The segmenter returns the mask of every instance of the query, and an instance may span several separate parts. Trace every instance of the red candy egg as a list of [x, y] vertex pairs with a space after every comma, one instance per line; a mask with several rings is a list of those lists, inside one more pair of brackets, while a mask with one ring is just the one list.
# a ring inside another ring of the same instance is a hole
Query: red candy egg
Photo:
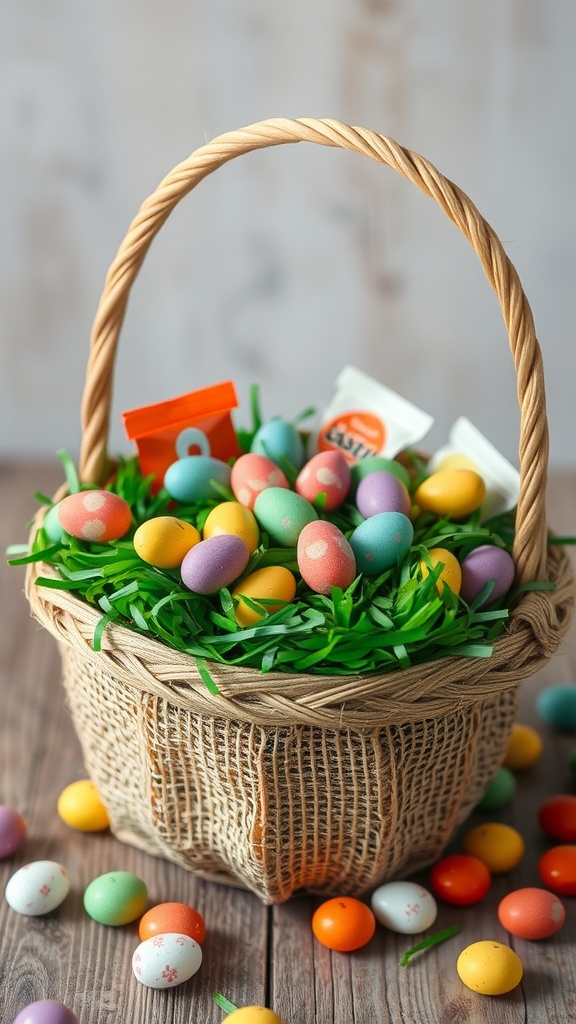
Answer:
[[345, 589], [352, 583], [356, 576], [356, 561], [352, 548], [342, 532], [332, 523], [322, 519], [306, 524], [299, 534], [297, 545], [297, 561], [299, 570], [306, 584], [317, 593], [328, 595], [335, 586]]
[[502, 925], [513, 935], [524, 939], [537, 940], [551, 936], [561, 928], [565, 919], [565, 910], [557, 896], [547, 890], [535, 887], [527, 887], [508, 893], [500, 902], [498, 908], [498, 917]]
[[453, 905], [464, 906], [475, 904], [485, 897], [491, 886], [491, 875], [486, 865], [476, 857], [468, 854], [453, 854], [445, 857], [438, 861], [432, 869], [430, 880], [430, 886], [434, 895], [445, 902]]
[[232, 467], [230, 481], [231, 488], [237, 501], [244, 506], [253, 511], [256, 499], [262, 491], [272, 487], [289, 488], [289, 483], [283, 471], [270, 459], [263, 454], [255, 453], [248, 453], [239, 457]]
[[554, 847], [545, 852], [538, 861], [538, 871], [543, 883], [556, 893], [568, 896], [576, 896], [576, 846], [567, 844]]
[[576, 795], [566, 794], [560, 794], [550, 798], [541, 805], [538, 812], [538, 822], [545, 833], [552, 838], [562, 842], [570, 843], [576, 841]]
[[80, 540], [102, 543], [119, 539], [127, 533], [131, 525], [131, 511], [127, 502], [119, 496], [109, 491], [96, 489], [82, 491], [68, 495], [57, 504], [57, 517], [62, 528], [70, 535]]
[[339, 507], [345, 500], [349, 491], [351, 482], [351, 470], [343, 456], [337, 451], [319, 452], [307, 462], [297, 477], [295, 484], [296, 491], [313, 505], [317, 505], [328, 510], [333, 510]]
[[201, 945], [204, 940], [206, 932], [203, 917], [193, 908], [186, 904], [175, 902], [169, 902], [154, 906], [143, 915], [139, 923], [139, 936], [142, 942], [157, 935], [169, 933], [175, 933], [187, 935]]

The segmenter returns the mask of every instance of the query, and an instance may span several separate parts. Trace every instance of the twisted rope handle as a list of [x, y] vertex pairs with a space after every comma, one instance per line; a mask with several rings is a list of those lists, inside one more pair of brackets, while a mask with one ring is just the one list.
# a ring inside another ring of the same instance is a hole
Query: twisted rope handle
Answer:
[[212, 171], [241, 154], [280, 144], [304, 141], [355, 151], [396, 170], [437, 202], [474, 248], [501, 306], [517, 376], [517, 390], [521, 416], [519, 452], [521, 484], [517, 513], [514, 555], [519, 583], [545, 577], [547, 532], [546, 527], [545, 495], [548, 454], [548, 434], [542, 361], [531, 310], [515, 270], [496, 235], [467, 196], [421, 156], [402, 147], [393, 140], [369, 130], [326, 119], [270, 119], [219, 136], [174, 168], [142, 205], [130, 227], [109, 270], [95, 318], [81, 410], [82, 438], [79, 471], [82, 481], [101, 483], [107, 478], [107, 446], [116, 345], [126, 309], [130, 289], [152, 241], [178, 202]]

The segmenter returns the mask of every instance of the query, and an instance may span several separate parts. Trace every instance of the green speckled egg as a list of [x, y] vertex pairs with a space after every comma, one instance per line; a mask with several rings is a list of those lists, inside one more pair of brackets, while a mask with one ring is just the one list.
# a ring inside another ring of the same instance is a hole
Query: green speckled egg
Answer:
[[348, 540], [354, 553], [358, 570], [368, 576], [377, 576], [401, 562], [409, 550], [415, 533], [411, 521], [403, 513], [391, 511], [378, 513], [367, 519], [355, 529]]
[[256, 499], [254, 507], [254, 514], [262, 529], [266, 531], [274, 542], [284, 547], [295, 547], [300, 533], [304, 526], [319, 518], [315, 509], [308, 501], [296, 492], [279, 487], [271, 487], [261, 492]]
[[123, 871], [112, 871], [97, 877], [87, 887], [84, 894], [84, 907], [90, 917], [102, 924], [117, 926], [125, 925], [141, 917], [147, 907], [148, 894], [146, 885], [141, 879], [131, 873]]

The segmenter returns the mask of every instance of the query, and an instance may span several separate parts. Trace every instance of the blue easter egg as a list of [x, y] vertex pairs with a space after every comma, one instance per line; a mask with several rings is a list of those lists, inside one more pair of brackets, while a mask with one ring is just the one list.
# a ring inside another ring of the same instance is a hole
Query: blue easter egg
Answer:
[[300, 469], [304, 461], [304, 447], [300, 432], [291, 424], [279, 418], [268, 421], [260, 427], [254, 437], [251, 447], [251, 451], [265, 456], [272, 460], [276, 464], [282, 466], [283, 461], [287, 461], [296, 469]]
[[414, 531], [411, 521], [402, 513], [395, 511], [376, 513], [356, 527], [349, 539], [350, 544], [355, 555], [358, 571], [368, 576], [376, 576], [401, 562], [409, 550], [414, 536]]
[[209, 456], [199, 455], [192, 455], [179, 459], [170, 465], [164, 476], [164, 486], [173, 499], [182, 503], [191, 503], [211, 498], [221, 497], [219, 491], [213, 486], [213, 482], [229, 487], [231, 472], [230, 466], [218, 459]]
[[566, 731], [576, 731], [576, 684], [566, 683], [568, 684], [558, 684], [549, 686], [538, 695], [536, 703], [537, 710], [542, 719], [554, 728]]

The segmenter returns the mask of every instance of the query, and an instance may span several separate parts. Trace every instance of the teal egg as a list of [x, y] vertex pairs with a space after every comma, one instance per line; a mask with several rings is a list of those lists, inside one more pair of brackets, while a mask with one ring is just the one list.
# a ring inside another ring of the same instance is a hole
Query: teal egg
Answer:
[[98, 922], [105, 925], [119, 926], [128, 924], [142, 916], [146, 909], [148, 899], [147, 888], [143, 880], [131, 873], [122, 871], [112, 871], [99, 876], [88, 885], [84, 893], [84, 907], [89, 916]]
[[411, 485], [410, 476], [407, 469], [396, 460], [386, 458], [382, 456], [366, 456], [366, 457], [351, 465], [351, 486], [353, 491], [355, 491], [360, 481], [373, 472], [382, 471], [393, 474], [409, 489]]
[[251, 447], [251, 451], [265, 456], [281, 467], [284, 461], [288, 461], [295, 469], [300, 469], [303, 465], [305, 454], [302, 438], [295, 426], [279, 418], [268, 421], [259, 428], [254, 437]]
[[42, 524], [46, 533], [48, 540], [52, 543], [56, 543], [60, 541], [64, 533], [64, 530], [60, 523], [58, 516], [58, 504], [51, 507], [46, 513]]
[[477, 806], [479, 810], [485, 811], [489, 811], [497, 809], [505, 805], [512, 799], [516, 791], [516, 780], [514, 775], [508, 768], [501, 766], [487, 788]]
[[283, 547], [296, 547], [301, 530], [309, 523], [318, 520], [318, 515], [312, 504], [296, 492], [279, 487], [272, 487], [264, 490], [257, 496], [254, 506], [254, 514], [261, 528], [267, 532], [272, 540]]
[[567, 684], [558, 684], [549, 686], [538, 695], [536, 703], [537, 710], [542, 719], [554, 728], [567, 732], [576, 731], [576, 684], [569, 683]]
[[410, 549], [414, 534], [412, 523], [403, 513], [393, 511], [378, 513], [361, 523], [348, 539], [355, 555], [358, 571], [368, 576], [376, 576], [400, 563]]
[[220, 460], [210, 456], [198, 455], [191, 455], [177, 460], [168, 467], [164, 477], [164, 486], [173, 499], [182, 503], [191, 503], [211, 498], [218, 498], [222, 495], [213, 485], [213, 481], [222, 486], [230, 487], [231, 467]]

